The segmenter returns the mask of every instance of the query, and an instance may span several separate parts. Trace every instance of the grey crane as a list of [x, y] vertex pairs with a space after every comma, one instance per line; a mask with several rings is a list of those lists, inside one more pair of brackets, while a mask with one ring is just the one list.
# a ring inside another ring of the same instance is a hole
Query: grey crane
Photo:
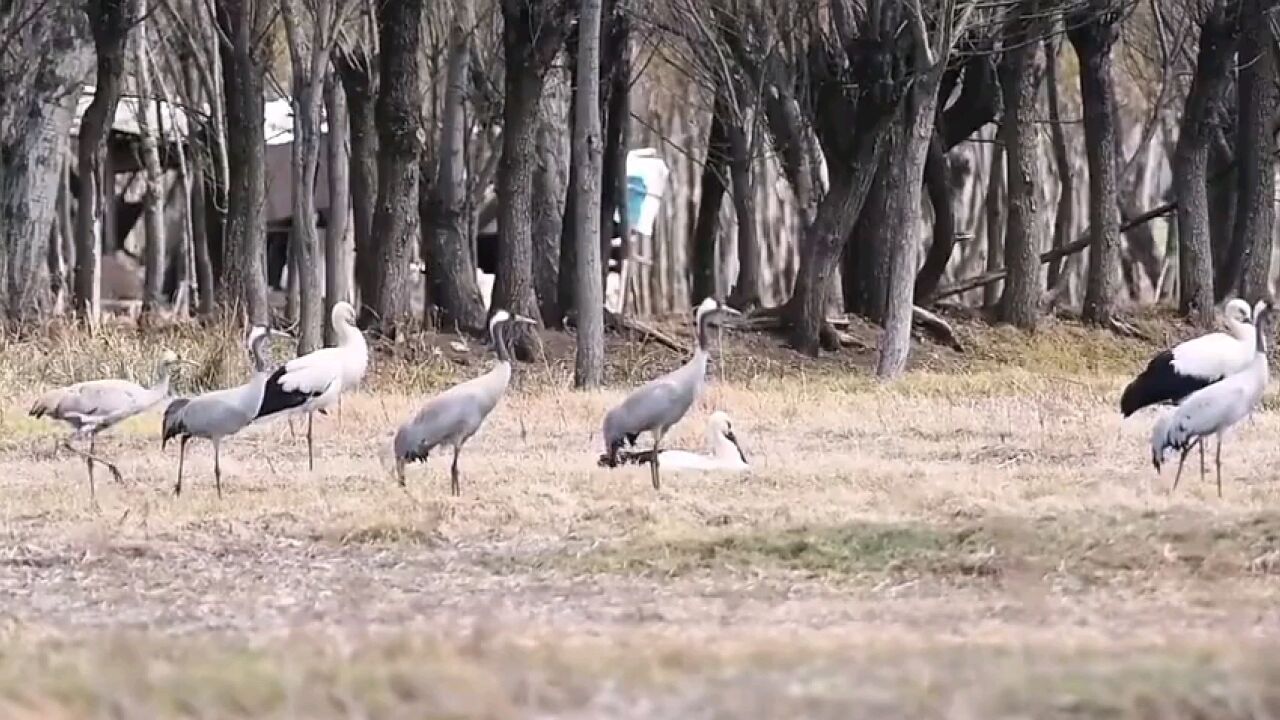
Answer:
[[721, 321], [727, 316], [739, 316], [739, 312], [708, 297], [699, 305], [695, 314], [696, 345], [693, 357], [683, 366], [649, 382], [634, 391], [617, 406], [608, 411], [603, 422], [603, 432], [605, 443], [605, 464], [612, 468], [617, 465], [618, 453], [624, 442], [633, 446], [640, 433], [649, 432], [653, 437], [653, 461], [650, 465], [653, 489], [660, 489], [660, 444], [665, 433], [685, 415], [703, 388], [709, 356], [709, 325], [713, 320]]
[[1267, 354], [1267, 340], [1274, 307], [1269, 301], [1260, 301], [1255, 309], [1254, 321], [1257, 345], [1252, 361], [1247, 367], [1232, 374], [1187, 396], [1174, 410], [1157, 421], [1151, 437], [1152, 463], [1159, 473], [1166, 450], [1173, 449], [1180, 451], [1178, 470], [1170, 492], [1176, 491], [1185, 459], [1194, 445], [1215, 434], [1218, 440], [1215, 458], [1218, 496], [1222, 495], [1221, 476], [1221, 447], [1223, 434], [1250, 414], [1260, 401], [1265, 390], [1269, 377]]
[[[145, 387], [137, 383], [121, 379], [101, 379], [81, 382], [48, 391], [32, 404], [28, 415], [37, 418], [48, 417], [64, 422], [72, 428], [72, 433], [63, 440], [63, 447], [86, 460], [91, 497], [96, 502], [94, 463], [100, 463], [109, 469], [116, 481], [122, 481], [122, 475], [114, 463], [96, 454], [96, 436], [125, 420], [148, 410], [165, 399], [169, 395], [171, 371], [177, 364], [185, 364], [174, 352], [165, 350], [157, 368], [158, 380], [153, 386]], [[89, 440], [88, 452], [73, 447], [72, 440]]]
[[461, 448], [475, 434], [503, 396], [508, 386], [512, 370], [510, 350], [507, 346], [505, 326], [511, 323], [537, 324], [534, 320], [499, 309], [489, 321], [490, 336], [499, 361], [488, 373], [457, 385], [432, 398], [398, 429], [393, 442], [397, 479], [401, 487], [405, 486], [405, 464], [418, 461], [425, 462], [430, 452], [441, 445], [452, 446], [453, 456], [451, 467], [451, 492], [455, 497], [460, 494], [458, 461]]
[[[214, 450], [214, 470], [217, 495], [221, 498], [220, 444], [223, 439], [238, 432], [253, 422], [260, 412], [268, 393], [268, 379], [273, 376], [264, 349], [266, 342], [272, 337], [289, 337], [284, 333], [258, 326], [251, 329], [248, 342], [254, 363], [254, 372], [249, 381], [239, 386], [210, 392], [191, 398], [180, 398], [171, 402], [164, 412], [162, 435], [162, 450], [174, 436], [180, 439], [180, 448], [177, 481], [174, 487], [174, 495], [181, 495], [186, 444], [192, 437], [211, 440]], [[297, 397], [298, 404], [305, 401], [305, 397]]]

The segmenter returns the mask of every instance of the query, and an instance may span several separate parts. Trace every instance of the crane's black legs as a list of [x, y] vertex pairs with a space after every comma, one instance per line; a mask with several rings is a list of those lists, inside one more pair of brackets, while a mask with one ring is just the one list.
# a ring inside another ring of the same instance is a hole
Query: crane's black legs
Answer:
[[660, 490], [660, 443], [664, 434], [662, 430], [656, 430], [654, 434], [653, 457], [651, 465], [651, 475], [652, 485], [655, 490]]
[[395, 467], [395, 472], [398, 483], [402, 488], [407, 487], [405, 475], [405, 462], [397, 457]]
[[460, 449], [460, 445], [454, 445], [453, 459], [451, 466], [451, 494], [456, 497], [460, 495], [460, 488], [458, 462]]
[[184, 436], [180, 440], [180, 452], [177, 479], [174, 489], [175, 497], [180, 496], [182, 488], [182, 479], [185, 456], [185, 449], [189, 438]]
[[1202, 483], [1204, 481], [1206, 474], [1206, 469], [1205, 452], [1203, 438], [1197, 438], [1196, 442], [1199, 447]]
[[308, 412], [307, 417], [307, 446], [308, 452], [309, 470], [314, 470], [313, 441], [313, 436], [312, 432], [313, 424], [313, 413]]
[[1179, 464], [1174, 483], [1170, 491], [1170, 495], [1175, 491], [1178, 485], [1185, 460], [1190, 451], [1190, 446], [1189, 446], [1180, 451]]
[[111, 472], [116, 482], [123, 482], [122, 476], [115, 464], [95, 454], [95, 436], [90, 434], [90, 448], [88, 452], [75, 448], [71, 443], [73, 435], [66, 438], [63, 443], [63, 447], [86, 460], [91, 497], [96, 501], [96, 486], [95, 488], [93, 466], [95, 462], [106, 466]]
[[214, 468], [215, 472], [215, 481], [216, 493], [219, 500], [222, 498], [220, 462], [220, 442], [216, 440], [212, 442], [214, 447], [215, 464]]
[[1215, 460], [1216, 468], [1217, 491], [1219, 499], [1222, 497], [1221, 458], [1221, 449], [1222, 437], [1219, 433], [1217, 443]]

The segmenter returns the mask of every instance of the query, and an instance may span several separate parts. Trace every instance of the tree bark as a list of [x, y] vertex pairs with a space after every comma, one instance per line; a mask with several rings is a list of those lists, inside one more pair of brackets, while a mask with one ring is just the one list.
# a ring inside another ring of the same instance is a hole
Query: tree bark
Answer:
[[1013, 23], [1011, 43], [1015, 46], [1006, 51], [1005, 75], [1002, 79], [1005, 111], [1001, 129], [1008, 159], [1008, 211], [1004, 258], [1008, 275], [1000, 306], [1000, 319], [1022, 329], [1034, 331], [1039, 321], [1041, 295], [1043, 291], [1039, 255], [1043, 235], [1038, 199], [1039, 157], [1039, 140], [1035, 117], [1043, 67], [1043, 56], [1032, 41], [1038, 36], [1036, 15], [1038, 11], [1038, 0], [1029, 0]]
[[1277, 64], [1269, 12], [1277, 6], [1274, 0], [1242, 0], [1240, 16], [1242, 26], [1239, 43], [1238, 118], [1236, 142], [1237, 192], [1231, 251], [1226, 259], [1220, 285], [1227, 292], [1235, 291], [1252, 303], [1268, 295], [1275, 216], [1275, 166], [1276, 142], [1272, 127], [1280, 99], [1280, 91], [1277, 87]]
[[45, 245], [53, 228], [60, 191], [64, 159], [63, 154], [84, 79], [95, 61], [84, 13], [74, 4], [60, 4], [44, 9], [9, 37], [10, 51], [0, 55], [0, 163], [0, 326], [16, 327], [37, 321], [46, 287], [40, 269], [46, 258]]
[[706, 159], [703, 164], [701, 182], [701, 196], [691, 238], [692, 244], [690, 251], [691, 293], [690, 304], [695, 306], [705, 298], [718, 297], [716, 257], [716, 246], [719, 234], [719, 220], [726, 190], [726, 179], [731, 149], [728, 128], [728, 107], [721, 98], [715, 104], [708, 134]]
[[371, 279], [372, 298], [366, 309], [361, 324], [385, 336], [394, 337], [409, 317], [408, 268], [419, 227], [419, 158], [423, 148], [418, 133], [422, 97], [423, 57], [421, 52], [423, 15], [427, 0], [403, 0], [384, 5], [379, 16], [380, 82], [376, 108], [378, 136], [378, 193], [372, 228], [372, 241], [378, 245], [376, 277]]
[[[328, 127], [327, 137], [328, 202], [324, 257], [325, 277], [325, 300], [324, 317], [330, 317], [333, 306], [342, 301], [350, 301], [350, 295], [347, 241], [350, 214], [349, 131], [348, 112], [343, 88], [337, 78], [330, 74], [325, 83], [325, 104]], [[338, 339], [331, 323], [322, 322], [325, 332], [325, 345], [336, 345]]]
[[577, 164], [581, 195], [574, 218], [577, 242], [576, 267], [577, 330], [575, 364], [575, 388], [596, 388], [603, 382], [603, 294], [600, 246], [596, 239], [600, 226], [601, 201], [602, 145], [599, 99], [601, 23], [602, 0], [581, 0], [577, 65], [580, 85], [574, 101], [573, 163]]
[[956, 239], [956, 223], [950, 174], [950, 163], [941, 136], [936, 130], [928, 148], [923, 172], [925, 187], [933, 213], [932, 240], [924, 263], [915, 280], [914, 296], [917, 303], [924, 303], [933, 294], [945, 273], [953, 253]]
[[842, 271], [844, 309], [877, 324], [883, 323], [885, 318], [891, 259], [891, 249], [884, 237], [886, 225], [889, 221], [892, 190], [889, 186], [891, 156], [900, 160], [902, 156], [902, 133], [890, 133], [884, 141], [884, 153], [856, 222], [844, 249]]
[[1083, 314], [1087, 322], [1105, 325], [1113, 319], [1119, 287], [1120, 236], [1119, 231], [1117, 134], [1115, 124], [1117, 116], [1116, 93], [1112, 69], [1111, 51], [1118, 36], [1121, 9], [1111, 0], [1092, 0], [1087, 8], [1070, 17], [1068, 37], [1079, 59], [1086, 151], [1089, 168], [1089, 215], [1092, 238]]
[[451, 33], [437, 175], [431, 189], [428, 212], [424, 214], [423, 223], [428, 251], [428, 272], [432, 283], [430, 296], [443, 313], [444, 321], [471, 333], [482, 333], [485, 327], [485, 309], [476, 278], [476, 263], [472, 250], [467, 212], [467, 177], [465, 104], [471, 64], [471, 3], [467, 0], [461, 0]]
[[[135, 56], [134, 71], [140, 99], [138, 118], [145, 190], [144, 199], [144, 223], [146, 240], [143, 310], [144, 316], [159, 310], [164, 303], [163, 286], [167, 248], [164, 217], [164, 201], [163, 172], [159, 154], [157, 128], [152, 126], [149, 114], [156, 106], [152, 99], [150, 45], [147, 33], [147, 22], [138, 22], [135, 37]], [[139, 16], [145, 17], [147, 13], [147, 0], [137, 0]]]
[[1209, 328], [1215, 321], [1214, 263], [1213, 259], [1208, 167], [1214, 134], [1215, 107], [1221, 102], [1228, 83], [1235, 41], [1235, 21], [1229, 14], [1229, 6], [1233, 0], [1218, 0], [1201, 26], [1195, 69], [1184, 107], [1179, 135], [1172, 160], [1173, 188], [1177, 204], [1177, 220], [1179, 275], [1179, 311], [1199, 326]]
[[265, 260], [266, 219], [265, 214], [265, 181], [264, 78], [267, 50], [262, 41], [263, 16], [270, 15], [253, 0], [218, 0], [216, 10], [219, 30], [228, 39], [220, 44], [228, 137], [236, 139], [227, 145], [228, 181], [220, 289], [222, 311], [236, 317], [244, 313], [251, 324], [266, 325], [269, 317]]
[[605, 117], [603, 163], [601, 186], [600, 232], [598, 242], [602, 259], [601, 270], [602, 283], [607, 282], [607, 269], [614, 235], [618, 236], [625, 256], [630, 238], [630, 223], [628, 215], [628, 182], [626, 165], [631, 114], [630, 92], [631, 80], [630, 17], [633, 11], [628, 0], [605, 0], [602, 26], [601, 71], [600, 83], [604, 97]]
[[749, 108], [740, 107], [732, 121], [727, 126], [730, 155], [729, 165], [733, 191], [732, 197], [737, 223], [738, 275], [729, 296], [729, 305], [740, 310], [754, 309], [761, 304], [759, 285], [761, 261], [755, 221], [755, 191], [752, 176], [752, 151], [747, 127]]
[[540, 104], [536, 145], [538, 157], [533, 186], [533, 275], [536, 294], [543, 320], [548, 327], [560, 327], [566, 308], [560, 305], [559, 290], [559, 277], [561, 270], [561, 239], [564, 234], [563, 223], [573, 223], [572, 216], [565, 213], [566, 189], [569, 172], [571, 135], [569, 118], [573, 95], [564, 70], [553, 69], [548, 72], [547, 84]]
[[[1058, 42], [1051, 39], [1044, 43], [1046, 55], [1046, 87], [1047, 91], [1050, 135], [1059, 183], [1059, 194], [1054, 226], [1053, 247], [1060, 248], [1068, 242], [1074, 220], [1075, 199], [1074, 194], [1074, 175], [1063, 129], [1060, 107], [1060, 88], [1058, 82]], [[1064, 262], [1061, 258], [1049, 263], [1047, 285], [1051, 290], [1058, 287]]]
[[375, 63], [365, 52], [358, 50], [339, 50], [335, 55], [335, 67], [342, 83], [347, 102], [350, 139], [349, 170], [355, 257], [353, 275], [362, 315], [368, 315], [377, 278], [377, 244], [372, 237], [372, 224], [378, 189], [378, 162], [377, 129], [375, 102], [378, 92], [378, 80]]
[[[989, 174], [984, 203], [986, 227], [986, 257], [985, 268], [988, 273], [1002, 269], [1003, 265], [1004, 250], [1006, 189], [1006, 158], [1004, 145], [998, 139], [993, 145]], [[983, 287], [983, 308], [997, 308], [1002, 290], [1001, 283], [995, 282]]]
[[103, 208], [109, 193], [114, 196], [114, 177], [108, 177], [104, 170], [107, 147], [106, 143], [121, 93], [126, 47], [129, 29], [136, 15], [135, 3], [130, 0], [91, 0], [85, 6], [93, 36], [97, 62], [95, 94], [82, 119], [78, 139], [78, 165], [80, 189], [77, 217], [77, 253], [74, 283], [74, 304], [77, 315], [92, 325], [96, 325], [100, 316]]

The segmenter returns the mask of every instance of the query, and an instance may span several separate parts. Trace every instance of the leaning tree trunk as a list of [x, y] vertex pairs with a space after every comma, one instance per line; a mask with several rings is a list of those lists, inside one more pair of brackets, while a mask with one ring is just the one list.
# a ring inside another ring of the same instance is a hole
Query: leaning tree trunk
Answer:
[[[327, 179], [328, 203], [324, 253], [325, 283], [325, 300], [324, 317], [330, 317], [333, 305], [350, 299], [350, 292], [346, 243], [350, 212], [350, 183], [349, 176], [350, 158], [348, 140], [349, 126], [345, 95], [338, 79], [330, 74], [325, 83], [325, 103], [328, 131], [326, 136], [328, 174]], [[331, 323], [324, 322], [325, 344], [335, 346], [339, 340]]]
[[1080, 62], [1080, 79], [1089, 174], [1089, 215], [1091, 236], [1088, 275], [1083, 311], [1084, 320], [1097, 324], [1105, 324], [1113, 318], [1119, 286], [1120, 236], [1119, 208], [1117, 202], [1118, 173], [1116, 120], [1117, 112], [1111, 53], [1119, 33], [1120, 11], [1111, 0], [1093, 0], [1088, 7], [1070, 18], [1068, 36]]
[[925, 303], [931, 298], [946, 271], [953, 252], [956, 240], [956, 220], [953, 202], [953, 191], [950, 178], [950, 162], [940, 134], [936, 130], [927, 150], [924, 171], [924, 184], [933, 213], [932, 239], [923, 265], [915, 280], [914, 295], [916, 303]]
[[341, 80], [347, 103], [350, 139], [349, 166], [354, 246], [354, 280], [362, 314], [367, 314], [376, 283], [377, 245], [372, 236], [372, 224], [378, 189], [376, 99], [378, 91], [377, 74], [372, 60], [364, 53], [357, 50], [346, 51], [339, 49], [334, 58], [335, 68]]
[[[442, 116], [439, 163], [428, 201], [428, 216], [424, 213], [423, 224], [429, 259], [428, 268], [432, 284], [430, 296], [443, 313], [446, 322], [473, 333], [481, 333], [485, 326], [485, 309], [476, 278], [476, 264], [471, 247], [467, 208], [466, 167], [466, 131], [465, 105], [471, 61], [470, 20], [460, 15], [451, 31], [444, 105]], [[469, 0], [459, 2], [460, 13], [469, 13]]]
[[1272, 128], [1280, 95], [1277, 85], [1277, 62], [1270, 22], [1265, 20], [1276, 3], [1272, 0], [1244, 0], [1241, 7], [1242, 29], [1239, 46], [1238, 117], [1236, 141], [1237, 192], [1232, 244], [1221, 282], [1226, 290], [1237, 289], [1240, 295], [1252, 302], [1268, 295], [1275, 213], [1275, 194], [1276, 142]]
[[1232, 0], [1220, 0], [1202, 24], [1195, 70], [1185, 103], [1180, 130], [1172, 162], [1174, 192], [1177, 205], [1180, 312], [1202, 327], [1210, 327], [1215, 321], [1214, 270], [1208, 189], [1210, 148], [1213, 141], [1215, 108], [1221, 100], [1229, 80], [1235, 40], [1234, 21], [1227, 11]]
[[372, 297], [366, 308], [363, 324], [388, 337], [394, 337], [409, 315], [409, 264], [419, 227], [418, 204], [419, 162], [423, 142], [418, 135], [424, 61], [421, 52], [423, 15], [427, 0], [403, 0], [384, 5], [379, 17], [380, 56], [379, 89], [376, 110], [378, 133], [378, 192], [372, 228], [372, 240], [378, 244], [377, 262], [371, 282]]
[[0, 55], [0, 160], [0, 326], [16, 326], [37, 321], [45, 276], [39, 271], [46, 254], [44, 245], [54, 224], [59, 194], [63, 167], [63, 152], [84, 78], [93, 66], [94, 56], [83, 11], [72, 4], [57, 4], [42, 11], [9, 37], [11, 51]]
[[97, 59], [95, 94], [81, 121], [78, 142], [78, 166], [80, 181], [80, 192], [77, 216], [77, 256], [74, 277], [74, 304], [77, 315], [95, 325], [100, 315], [103, 205], [107, 198], [114, 195], [114, 177], [106, 177], [104, 170], [108, 137], [121, 93], [128, 31], [136, 13], [131, 0], [91, 0], [86, 6]]
[[602, 138], [599, 99], [601, 20], [602, 0], [582, 0], [577, 60], [579, 87], [574, 99], [573, 161], [576, 165], [581, 197], [577, 204], [574, 219], [577, 244], [575, 276], [577, 323], [574, 385], [579, 388], [593, 388], [602, 384], [604, 360], [603, 333], [603, 279], [600, 248], [596, 234], [600, 228], [602, 156]]
[[1040, 315], [1040, 297], [1043, 291], [1039, 255], [1042, 237], [1038, 197], [1039, 193], [1038, 180], [1042, 175], [1039, 165], [1039, 137], [1035, 123], [1044, 57], [1030, 40], [1036, 37], [1036, 27], [1032, 19], [1018, 19], [1013, 34], [1014, 47], [1008, 50], [1002, 80], [1005, 112], [1001, 129], [1008, 160], [1008, 210], [1004, 254], [1007, 278], [1000, 304], [1000, 319], [1026, 330], [1036, 329]]
[[[158, 146], [158, 130], [150, 121], [150, 113], [155, 105], [149, 100], [152, 96], [150, 49], [146, 21], [138, 23], [135, 36], [134, 71], [140, 102], [138, 119], [145, 191], [144, 201], [145, 257], [143, 310], [144, 316], [157, 312], [164, 303], [163, 282], [166, 263], [166, 237], [165, 233], [163, 173]], [[145, 18], [147, 11], [147, 0], [138, 0], [138, 11]]]
[[230, 41], [220, 43], [227, 122], [227, 136], [237, 141], [227, 143], [228, 182], [220, 293], [223, 313], [246, 313], [251, 324], [266, 325], [269, 317], [265, 260], [266, 215], [265, 210], [265, 157], [264, 100], [265, 48], [261, 47], [255, 15], [258, 10], [250, 0], [218, 0], [217, 19], [220, 31]]
[[[1052, 244], [1056, 250], [1070, 241], [1069, 235], [1073, 230], [1075, 204], [1073, 171], [1062, 123], [1060, 101], [1061, 89], [1058, 82], [1058, 53], [1059, 43], [1055, 40], [1047, 40], [1044, 44], [1046, 56], [1046, 83], [1050, 138], [1059, 183], [1059, 194], [1055, 218]], [[1057, 291], [1063, 275], [1064, 258], [1058, 258], [1049, 262], [1047, 284], [1051, 292]]]
[[721, 98], [715, 103], [708, 136], [706, 157], [702, 167], [701, 196], [692, 234], [690, 252], [691, 291], [690, 304], [695, 306], [705, 298], [718, 296], [716, 250], [719, 232], [719, 223], [726, 187], [726, 179], [731, 151], [728, 128], [728, 106]]

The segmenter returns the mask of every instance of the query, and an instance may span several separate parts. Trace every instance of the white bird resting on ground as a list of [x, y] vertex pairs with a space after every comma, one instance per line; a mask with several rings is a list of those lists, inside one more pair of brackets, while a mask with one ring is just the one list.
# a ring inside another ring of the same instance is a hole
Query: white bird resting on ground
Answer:
[[[63, 447], [86, 460], [91, 498], [96, 504], [96, 491], [94, 481], [94, 462], [106, 465], [117, 482], [122, 481], [122, 474], [114, 463], [95, 454], [97, 435], [129, 418], [147, 411], [169, 396], [171, 370], [182, 362], [173, 351], [165, 350], [157, 368], [158, 379], [154, 385], [147, 387], [123, 379], [101, 379], [82, 382], [48, 391], [32, 405], [28, 415], [37, 418], [46, 416], [64, 422], [72, 428], [72, 432], [63, 442]], [[74, 447], [71, 441], [88, 437], [90, 447], [87, 452]]]
[[177, 479], [174, 489], [175, 496], [181, 494], [186, 445], [192, 437], [211, 440], [214, 451], [214, 467], [217, 496], [221, 498], [220, 444], [223, 438], [235, 434], [253, 422], [263, 404], [268, 379], [274, 376], [263, 348], [271, 337], [290, 337], [283, 333], [256, 325], [250, 332], [248, 342], [254, 362], [254, 372], [249, 380], [240, 386], [210, 392], [191, 398], [174, 399], [165, 410], [162, 431], [162, 450], [174, 436], [180, 440], [180, 450]]
[[661, 443], [663, 435], [685, 415], [703, 388], [709, 356], [709, 327], [713, 320], [719, 321], [728, 316], [741, 315], [738, 311], [723, 305], [712, 298], [707, 298], [699, 305], [695, 314], [696, 345], [693, 357], [683, 366], [649, 382], [634, 391], [617, 406], [608, 411], [603, 422], [603, 433], [605, 444], [605, 465], [612, 467], [617, 465], [619, 452], [624, 442], [633, 446], [639, 435], [648, 431], [653, 437], [653, 460], [650, 464], [653, 489], [660, 489]]
[[[307, 431], [308, 467], [314, 470], [313, 433], [313, 414], [318, 411], [322, 412], [335, 405], [343, 391], [356, 385], [364, 376], [368, 362], [368, 347], [363, 335], [355, 325], [356, 313], [353, 306], [345, 302], [339, 302], [332, 308], [331, 321], [338, 339], [338, 346], [322, 348], [289, 361], [268, 378], [262, 406], [254, 420], [258, 421], [295, 413], [307, 413]], [[305, 397], [305, 401], [297, 402], [298, 397]]]
[[1274, 308], [1270, 302], [1262, 301], [1256, 306], [1254, 317], [1256, 346], [1251, 363], [1245, 368], [1187, 396], [1173, 411], [1160, 418], [1153, 429], [1151, 440], [1152, 463], [1159, 474], [1166, 451], [1172, 449], [1180, 451], [1178, 470], [1170, 492], [1176, 490], [1186, 456], [1197, 442], [1203, 444], [1203, 439], [1216, 434], [1218, 441], [1215, 461], [1218, 494], [1221, 498], [1221, 447], [1223, 434], [1250, 414], [1261, 400], [1269, 378], [1267, 354], [1267, 338]]
[[[706, 427], [706, 454], [681, 450], [661, 450], [659, 461], [663, 467], [672, 470], [740, 472], [748, 470], [750, 466], [734, 432], [728, 414], [723, 411], [716, 411], [708, 419]], [[635, 451], [621, 450], [617, 456], [617, 464], [652, 464], [653, 450]], [[598, 462], [602, 466], [609, 466], [608, 456], [603, 454]]]
[[489, 321], [490, 337], [500, 361], [486, 374], [461, 383], [437, 395], [420, 408], [412, 417], [398, 428], [393, 441], [396, 477], [402, 487], [406, 486], [405, 465], [412, 462], [426, 462], [430, 452], [440, 446], [451, 446], [453, 450], [451, 469], [451, 492], [455, 497], [460, 494], [458, 459], [461, 448], [478, 430], [506, 392], [512, 372], [511, 355], [507, 345], [506, 328], [510, 323], [524, 323], [536, 326], [536, 321], [498, 309]]

